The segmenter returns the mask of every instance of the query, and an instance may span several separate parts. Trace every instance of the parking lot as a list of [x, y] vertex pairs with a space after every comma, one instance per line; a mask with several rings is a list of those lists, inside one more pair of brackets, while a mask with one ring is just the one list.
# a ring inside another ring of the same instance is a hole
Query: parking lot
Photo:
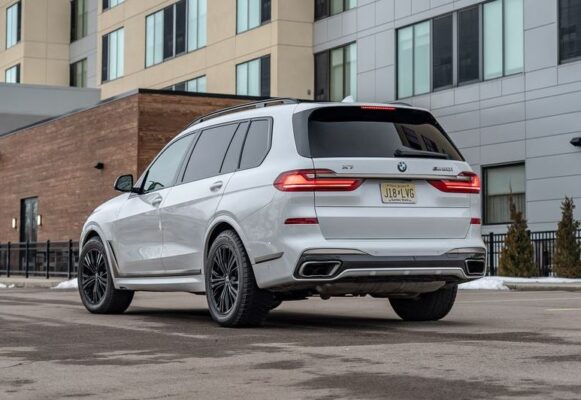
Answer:
[[138, 293], [128, 313], [117, 316], [89, 315], [80, 304], [77, 292], [33, 289], [6, 289], [0, 291], [0, 399], [108, 398], [117, 399], [169, 399], [173, 398], [240, 399], [456, 399], [581, 398], [581, 293], [555, 292], [461, 292], [453, 312], [445, 320], [435, 323], [406, 323], [399, 321], [385, 300], [368, 298], [319, 300], [285, 303], [271, 314], [264, 327], [259, 329], [227, 329], [217, 327], [210, 319], [203, 297], [193, 295]]

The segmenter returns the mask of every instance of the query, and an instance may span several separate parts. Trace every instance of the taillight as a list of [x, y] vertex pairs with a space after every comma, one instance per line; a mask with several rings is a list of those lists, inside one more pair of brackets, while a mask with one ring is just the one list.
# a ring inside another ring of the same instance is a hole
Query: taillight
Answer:
[[363, 180], [359, 179], [351, 178], [336, 177], [334, 171], [323, 169], [310, 169], [306, 170], [296, 170], [285, 172], [278, 176], [273, 185], [280, 191], [293, 192], [328, 191], [352, 191], [356, 189], [362, 184]]
[[395, 107], [389, 106], [368, 105], [367, 105], [364, 105], [360, 107], [363, 110], [368, 110], [387, 111], [395, 111], [396, 109]]
[[459, 174], [459, 180], [433, 180], [427, 181], [434, 187], [443, 192], [452, 193], [458, 193], [479, 194], [481, 189], [481, 183], [478, 175], [472, 172], [463, 172]]

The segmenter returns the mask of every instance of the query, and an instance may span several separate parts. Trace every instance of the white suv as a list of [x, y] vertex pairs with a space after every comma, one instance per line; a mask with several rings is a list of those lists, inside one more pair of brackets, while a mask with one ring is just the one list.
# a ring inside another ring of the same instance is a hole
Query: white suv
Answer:
[[389, 299], [396, 313], [405, 320], [436, 320], [444, 317], [453, 305], [459, 283], [482, 277], [485, 271], [485, 251], [480, 232], [480, 181], [436, 120], [428, 111], [399, 104], [309, 103], [278, 99], [231, 108], [199, 119], [168, 144], [135, 184], [131, 175], [119, 177], [114, 187], [124, 193], [97, 208], [84, 225], [78, 277], [81, 299], [88, 310], [95, 313], [118, 313], [128, 309], [135, 291], [183, 291], [206, 295], [212, 318], [223, 326], [244, 326], [261, 324], [268, 312], [283, 301], [318, 296], [325, 299], [335, 296], [371, 296]]

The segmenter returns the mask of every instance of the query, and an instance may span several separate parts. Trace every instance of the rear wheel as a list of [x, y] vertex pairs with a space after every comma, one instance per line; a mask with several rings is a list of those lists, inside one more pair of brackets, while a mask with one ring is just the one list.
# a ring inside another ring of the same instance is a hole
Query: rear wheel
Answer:
[[457, 285], [451, 285], [430, 293], [424, 293], [413, 299], [389, 299], [394, 310], [403, 320], [410, 321], [433, 321], [443, 319], [450, 311], [454, 304], [458, 287]]
[[229, 327], [256, 326], [261, 324], [266, 317], [272, 306], [273, 300], [272, 294], [267, 291], [262, 290], [257, 286], [252, 268], [242, 242], [235, 232], [228, 230], [219, 234], [212, 244], [207, 258], [205, 271], [206, 279], [206, 291], [208, 304], [211, 316], [220, 325]]
[[82, 301], [87, 310], [92, 313], [103, 314], [112, 314], [124, 312], [130, 305], [134, 295], [133, 291], [115, 289], [110, 271], [104, 246], [100, 239], [96, 237], [90, 239], [83, 247], [79, 260], [78, 281], [79, 292]]

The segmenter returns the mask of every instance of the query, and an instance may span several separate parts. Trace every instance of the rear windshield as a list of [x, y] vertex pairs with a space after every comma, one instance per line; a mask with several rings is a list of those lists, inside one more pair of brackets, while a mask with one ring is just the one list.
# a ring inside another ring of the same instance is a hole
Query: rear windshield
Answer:
[[302, 116], [297, 114], [294, 121], [297, 146], [301, 155], [314, 158], [353, 157], [372, 157], [377, 158], [398, 157], [446, 158], [454, 160], [463, 160], [462, 156], [429, 112], [418, 110], [381, 108], [383, 109], [369, 109], [359, 106], [326, 107], [307, 111]]

